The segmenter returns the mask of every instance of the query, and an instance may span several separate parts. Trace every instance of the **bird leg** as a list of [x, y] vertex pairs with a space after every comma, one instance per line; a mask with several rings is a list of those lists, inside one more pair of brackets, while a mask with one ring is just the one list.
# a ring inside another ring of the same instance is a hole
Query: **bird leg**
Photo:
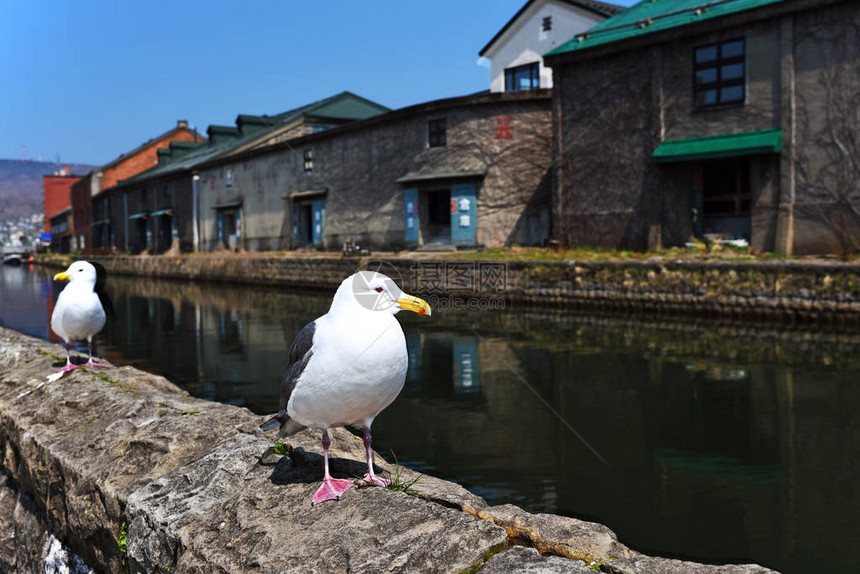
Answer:
[[71, 343], [65, 343], [64, 345], [66, 349], [67, 353], [67, 361], [65, 366], [58, 370], [58, 372], [69, 372], [79, 367], [71, 362], [71, 348], [70, 350]]
[[93, 361], [92, 356], [92, 340], [88, 338], [88, 361], [82, 366], [87, 367], [105, 367], [109, 365], [96, 362]]
[[324, 453], [324, 478], [322, 484], [312, 498], [312, 506], [328, 500], [339, 499], [341, 495], [353, 486], [353, 481], [344, 479], [335, 479], [331, 477], [329, 470], [329, 462], [328, 455], [331, 442], [328, 434], [327, 429], [323, 429], [322, 442]]
[[373, 454], [371, 446], [372, 438], [369, 425], [364, 425], [364, 443], [366, 450], [368, 472], [364, 476], [364, 481], [382, 486], [387, 486], [390, 484], [390, 480], [380, 477], [375, 474], [373, 467]]

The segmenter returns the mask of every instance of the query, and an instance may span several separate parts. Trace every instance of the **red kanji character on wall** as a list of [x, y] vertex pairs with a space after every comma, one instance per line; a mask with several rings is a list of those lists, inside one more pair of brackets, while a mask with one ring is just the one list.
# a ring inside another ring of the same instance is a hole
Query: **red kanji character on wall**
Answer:
[[513, 127], [511, 124], [512, 120], [512, 116], [499, 116], [493, 119], [497, 122], [495, 139], [499, 140], [508, 139], [513, 139], [513, 132], [512, 134]]

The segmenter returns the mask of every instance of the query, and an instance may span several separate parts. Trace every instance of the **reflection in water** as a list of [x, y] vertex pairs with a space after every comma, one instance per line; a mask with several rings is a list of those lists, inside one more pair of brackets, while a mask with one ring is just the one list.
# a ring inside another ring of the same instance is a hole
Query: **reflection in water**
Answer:
[[[860, 507], [860, 333], [825, 333], [702, 321], [673, 322], [654, 319], [553, 313], [541, 310], [509, 308], [498, 312], [434, 312], [431, 322], [401, 313], [410, 361], [404, 392], [374, 423], [375, 446], [408, 466], [459, 482], [494, 504], [512, 502], [535, 512], [552, 512], [599, 520], [614, 529], [624, 543], [648, 552], [715, 561], [755, 561], [788, 573], [837, 570], [859, 563]], [[199, 397], [246, 406], [259, 414], [275, 412], [289, 344], [300, 329], [328, 309], [331, 294], [290, 293], [282, 290], [112, 277], [108, 287], [118, 312], [97, 340], [97, 353], [116, 364], [130, 364], [163, 374]], [[19, 268], [0, 272], [3, 291], [0, 324], [46, 338], [52, 288], [48, 270]], [[566, 426], [574, 427], [610, 465], [606, 467]], [[557, 419], [533, 392], [539, 393], [564, 420]]]

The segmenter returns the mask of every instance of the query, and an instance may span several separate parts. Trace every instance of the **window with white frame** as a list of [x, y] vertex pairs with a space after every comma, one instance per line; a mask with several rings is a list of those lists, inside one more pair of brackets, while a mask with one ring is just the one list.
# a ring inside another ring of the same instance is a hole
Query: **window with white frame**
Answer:
[[510, 68], [505, 70], [505, 91], [513, 91], [535, 89], [540, 88], [540, 66], [538, 62]]

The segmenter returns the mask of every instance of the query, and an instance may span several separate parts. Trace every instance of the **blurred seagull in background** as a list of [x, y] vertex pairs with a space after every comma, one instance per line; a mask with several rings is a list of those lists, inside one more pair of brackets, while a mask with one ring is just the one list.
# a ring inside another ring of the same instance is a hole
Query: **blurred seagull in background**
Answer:
[[264, 431], [278, 429], [277, 438], [289, 436], [305, 428], [321, 429], [324, 458], [324, 476], [322, 484], [312, 498], [312, 504], [338, 498], [354, 484], [351, 480], [332, 478], [329, 471], [329, 428], [363, 424], [367, 463], [366, 482], [384, 486], [390, 481], [374, 474], [370, 428], [374, 418], [396, 398], [404, 384], [408, 362], [405, 336], [399, 322], [393, 316], [402, 309], [430, 316], [431, 310], [426, 301], [405, 293], [388, 276], [372, 271], [361, 271], [344, 280], [335, 293], [328, 313], [311, 322], [298, 333], [289, 350], [289, 362], [283, 382], [279, 413], [260, 427]]
[[68, 269], [54, 276], [54, 281], [68, 280], [69, 284], [63, 289], [58, 298], [51, 317], [51, 329], [64, 340], [67, 352], [67, 363], [59, 372], [67, 372], [73, 370], [79, 366], [71, 363], [71, 346], [73, 341], [87, 339], [89, 360], [82, 366], [89, 367], [97, 367], [108, 366], [92, 360], [92, 337], [102, 330], [106, 321], [106, 309], [112, 312], [112, 305], [104, 290], [104, 279], [106, 275], [103, 266], [85, 261], [76, 261], [70, 265]]

